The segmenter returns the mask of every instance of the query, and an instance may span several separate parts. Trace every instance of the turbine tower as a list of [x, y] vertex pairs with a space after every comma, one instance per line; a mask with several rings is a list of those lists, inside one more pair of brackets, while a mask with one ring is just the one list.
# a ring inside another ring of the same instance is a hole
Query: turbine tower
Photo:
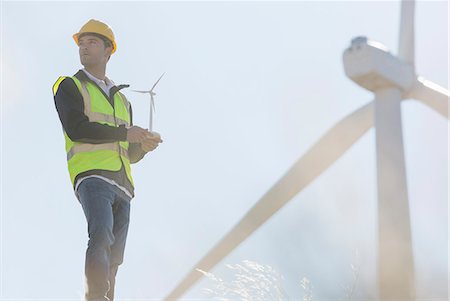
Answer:
[[402, 9], [399, 49], [398, 57], [390, 54], [384, 46], [363, 37], [353, 39], [350, 47], [344, 51], [343, 57], [345, 73], [351, 79], [359, 85], [375, 93], [374, 110], [374, 120], [376, 143], [376, 154], [378, 205], [378, 275], [379, 296], [380, 300], [396, 298], [409, 300], [415, 296], [414, 262], [412, 248], [410, 219], [402, 132], [401, 109], [402, 93], [412, 88], [415, 79], [414, 66], [414, 44], [412, 22], [414, 5], [413, 1], [403, 1]]
[[415, 99], [420, 101], [448, 119], [449, 91], [416, 75], [414, 64], [414, 1], [402, 0], [398, 52], [397, 56], [393, 55], [381, 44], [362, 37], [353, 39], [349, 48], [344, 51], [343, 58], [345, 72], [347, 76], [359, 85], [373, 92], [375, 99], [341, 120], [314, 144], [291, 168], [201, 260], [192, 269], [166, 298], [166, 300], [178, 299], [192, 287], [202, 276], [196, 269], [209, 271], [280, 209], [336, 161], [374, 124], [376, 136], [378, 207], [378, 284], [380, 300], [413, 300], [415, 296], [415, 274], [414, 270], [410, 220], [401, 121], [401, 100]]

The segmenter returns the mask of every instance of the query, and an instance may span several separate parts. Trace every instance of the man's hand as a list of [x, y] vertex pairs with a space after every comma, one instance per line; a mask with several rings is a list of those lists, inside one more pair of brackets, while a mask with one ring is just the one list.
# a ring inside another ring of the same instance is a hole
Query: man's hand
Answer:
[[149, 132], [151, 135], [151, 137], [146, 139], [145, 140], [141, 142], [141, 147], [145, 152], [149, 152], [154, 150], [159, 144], [163, 142], [159, 133], [155, 132]]
[[127, 141], [131, 143], [142, 143], [144, 140], [153, 138], [153, 137], [152, 133], [145, 129], [141, 128], [137, 126], [133, 126], [127, 129]]

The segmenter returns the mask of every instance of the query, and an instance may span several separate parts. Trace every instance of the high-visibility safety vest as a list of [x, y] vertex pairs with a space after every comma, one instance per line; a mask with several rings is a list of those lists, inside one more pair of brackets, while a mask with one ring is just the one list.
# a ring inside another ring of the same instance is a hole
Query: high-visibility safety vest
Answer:
[[[131, 171], [130, 161], [128, 155], [129, 142], [125, 141], [119, 141], [108, 143], [94, 144], [72, 141], [64, 130], [65, 144], [67, 155], [68, 168], [72, 184], [75, 185], [75, 177], [81, 173], [91, 170], [99, 170], [116, 171], [120, 170], [123, 164], [130, 183], [134, 186]], [[72, 78], [81, 93], [84, 103], [84, 114], [88, 117], [89, 121], [116, 127], [121, 125], [130, 126], [130, 105], [124, 95], [118, 92], [114, 94], [114, 108], [96, 85], [88, 81], [81, 81], [74, 76]], [[53, 87], [53, 94], [56, 95], [60, 84], [67, 76], [63, 76], [58, 78]]]

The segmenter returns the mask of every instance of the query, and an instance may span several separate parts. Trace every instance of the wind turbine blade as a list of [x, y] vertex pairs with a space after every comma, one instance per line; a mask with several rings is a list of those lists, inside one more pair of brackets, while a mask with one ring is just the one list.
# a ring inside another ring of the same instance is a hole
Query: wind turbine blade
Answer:
[[419, 77], [415, 85], [411, 91], [408, 96], [412, 98], [416, 99], [422, 102], [443, 116], [449, 119], [449, 101], [450, 91], [434, 83], [423, 78]]
[[296, 162], [286, 174], [275, 184], [225, 236], [201, 259], [171, 293], [164, 300], [173, 300], [179, 298], [191, 288], [202, 276], [196, 269], [200, 269], [204, 271], [209, 271], [271, 217], [275, 213], [293, 198], [297, 194], [330, 166], [348, 150], [373, 124], [373, 101], [351, 114], [339, 122], [332, 128]]
[[152, 87], [150, 91], [154, 91], [153, 90], [158, 83], [164, 75], [165, 73], [165, 71], [155, 83]]
[[131, 89], [131, 91], [137, 92], [140, 93], [150, 93], [150, 91], [135, 90], [133, 90]]
[[414, 66], [414, 30], [414, 11], [415, 1], [411, 0], [403, 0], [401, 4], [401, 18], [400, 25], [398, 55], [400, 58]]

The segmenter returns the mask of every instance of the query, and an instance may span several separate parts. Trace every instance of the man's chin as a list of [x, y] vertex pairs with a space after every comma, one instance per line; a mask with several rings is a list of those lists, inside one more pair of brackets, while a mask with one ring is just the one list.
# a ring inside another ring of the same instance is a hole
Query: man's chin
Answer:
[[89, 64], [89, 60], [84, 59], [80, 58], [80, 63], [85, 67], [87, 67]]

